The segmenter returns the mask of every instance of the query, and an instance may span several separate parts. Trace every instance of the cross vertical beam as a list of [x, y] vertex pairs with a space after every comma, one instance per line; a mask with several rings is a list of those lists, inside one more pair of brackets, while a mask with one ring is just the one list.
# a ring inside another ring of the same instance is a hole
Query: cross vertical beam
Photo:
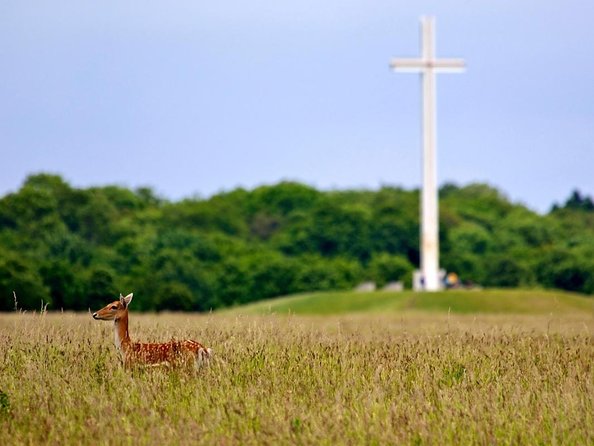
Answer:
[[422, 155], [423, 177], [422, 182], [421, 205], [421, 274], [424, 291], [436, 291], [442, 288], [439, 278], [439, 223], [437, 177], [436, 140], [436, 113], [435, 74], [439, 72], [463, 72], [465, 67], [464, 61], [460, 59], [436, 59], [434, 47], [434, 17], [421, 17], [421, 59], [393, 59], [390, 65], [396, 72], [413, 72], [421, 74], [422, 86], [422, 142], [423, 148]]

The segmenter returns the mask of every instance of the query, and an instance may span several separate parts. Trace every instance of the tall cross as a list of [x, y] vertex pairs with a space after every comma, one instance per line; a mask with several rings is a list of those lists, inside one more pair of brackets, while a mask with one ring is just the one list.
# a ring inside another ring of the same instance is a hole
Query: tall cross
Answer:
[[441, 72], [464, 72], [465, 65], [463, 59], [436, 59], [434, 48], [434, 17], [421, 17], [421, 40], [422, 54], [420, 59], [393, 59], [390, 65], [396, 72], [409, 72], [420, 73], [422, 78], [423, 150], [423, 174], [421, 208], [421, 273], [423, 289], [427, 291], [436, 291], [442, 287], [439, 278], [438, 197], [437, 182], [436, 135], [435, 74]]

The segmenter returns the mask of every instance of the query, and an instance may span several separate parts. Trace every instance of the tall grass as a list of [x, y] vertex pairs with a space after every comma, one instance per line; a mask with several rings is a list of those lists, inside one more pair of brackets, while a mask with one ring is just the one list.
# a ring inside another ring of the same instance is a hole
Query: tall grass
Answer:
[[117, 360], [110, 323], [94, 322], [89, 315], [51, 314], [22, 314], [0, 315], [0, 444], [462, 444], [594, 444], [594, 321], [591, 314], [544, 316], [363, 315], [343, 317], [251, 316], [131, 315], [132, 339], [151, 340], [192, 337], [214, 348], [217, 360], [197, 373], [163, 369], [123, 370]]

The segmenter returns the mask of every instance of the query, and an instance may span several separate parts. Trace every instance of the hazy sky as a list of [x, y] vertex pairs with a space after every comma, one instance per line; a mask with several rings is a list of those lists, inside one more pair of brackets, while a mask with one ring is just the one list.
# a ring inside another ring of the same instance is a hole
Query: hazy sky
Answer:
[[439, 182], [487, 182], [535, 210], [546, 211], [553, 202], [566, 199], [574, 187], [594, 196], [594, 0], [544, 0], [390, 1], [385, 0], [181, 1], [51, 1], [1, 0], [0, 11], [0, 195], [19, 188], [27, 174], [42, 171], [58, 173], [75, 186], [115, 184], [132, 187], [148, 185], [171, 200], [292, 178], [320, 188], [378, 187], [383, 184], [418, 187], [420, 183], [420, 83], [417, 75], [392, 73], [387, 66], [392, 57], [410, 57], [419, 55], [419, 17], [424, 14], [436, 15], [437, 56], [465, 58], [467, 73], [438, 75], [438, 128]]

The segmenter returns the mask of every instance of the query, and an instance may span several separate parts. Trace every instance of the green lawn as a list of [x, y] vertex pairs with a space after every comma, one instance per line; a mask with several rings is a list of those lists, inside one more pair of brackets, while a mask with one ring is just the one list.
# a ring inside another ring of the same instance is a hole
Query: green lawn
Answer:
[[418, 312], [447, 312], [463, 314], [475, 313], [494, 314], [550, 314], [577, 312], [594, 312], [594, 298], [578, 294], [556, 291], [534, 290], [451, 290], [437, 293], [419, 293], [410, 291], [400, 292], [385, 292], [381, 291], [366, 293], [349, 291], [345, 292], [319, 292], [271, 299], [225, 311], [242, 314], [268, 314], [272, 313], [287, 314], [327, 315], [369, 312], [375, 313]]

